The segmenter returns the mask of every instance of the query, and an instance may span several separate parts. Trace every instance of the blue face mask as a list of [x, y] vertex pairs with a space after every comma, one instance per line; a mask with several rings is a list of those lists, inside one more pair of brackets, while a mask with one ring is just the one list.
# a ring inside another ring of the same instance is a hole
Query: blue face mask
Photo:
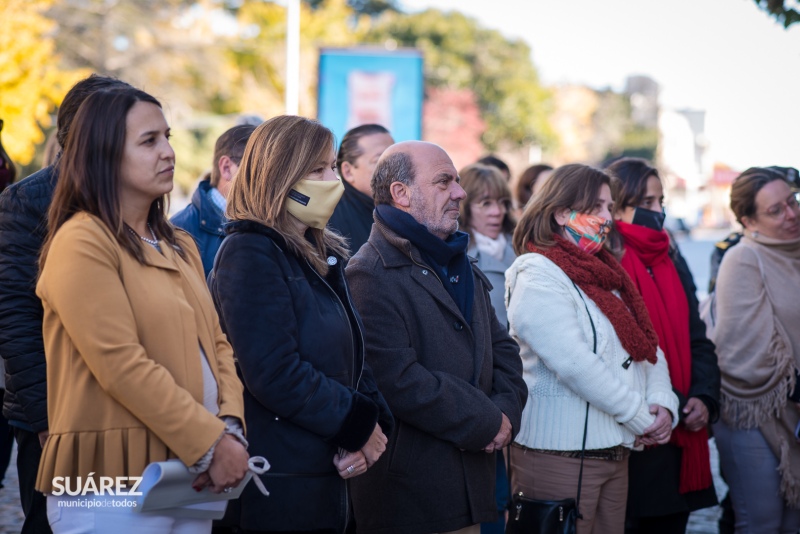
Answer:
[[642, 226], [657, 231], [662, 231], [666, 215], [664, 210], [660, 211], [656, 211], [638, 207], [634, 210], [634, 216], [632, 220], [632, 224]]

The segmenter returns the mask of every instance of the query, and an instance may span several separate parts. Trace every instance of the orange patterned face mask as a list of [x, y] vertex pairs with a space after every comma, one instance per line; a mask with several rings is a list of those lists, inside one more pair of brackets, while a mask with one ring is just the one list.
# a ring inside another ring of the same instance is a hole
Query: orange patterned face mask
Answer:
[[605, 219], [601, 217], [585, 213], [580, 213], [575, 210], [571, 211], [569, 219], [565, 226], [566, 233], [569, 238], [584, 251], [590, 254], [596, 254], [602, 247], [611, 229], [611, 221]]

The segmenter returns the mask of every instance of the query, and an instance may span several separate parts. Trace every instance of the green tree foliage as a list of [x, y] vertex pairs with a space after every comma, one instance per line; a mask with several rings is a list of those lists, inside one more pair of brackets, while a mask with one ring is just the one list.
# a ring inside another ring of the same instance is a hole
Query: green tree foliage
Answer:
[[42, 143], [45, 137], [44, 130], [51, 126], [53, 112], [71, 85], [86, 74], [85, 72], [61, 68], [58, 63], [54, 41], [48, 36], [54, 24], [41, 14], [53, 2], [50, 0], [5, 0], [0, 18], [0, 117], [5, 121], [4, 145], [11, 159], [20, 165], [26, 165], [33, 160], [36, 145]]
[[[398, 5], [396, 0], [348, 0], [347, 4], [356, 14], [363, 15], [374, 16], [379, 15], [386, 11], [399, 11]], [[307, 4], [313, 9], [317, 9], [325, 3], [325, 0], [306, 0]]]
[[502, 140], [517, 145], [536, 143], [548, 146], [554, 143], [555, 137], [547, 119], [551, 109], [551, 95], [540, 83], [532, 61], [530, 48], [521, 40], [508, 40], [500, 32], [481, 27], [477, 21], [458, 12], [446, 12], [430, 9], [423, 12], [409, 15], [395, 12], [387, 12], [378, 19], [364, 38], [369, 42], [391, 47], [397, 46], [420, 48], [424, 54], [426, 84], [435, 87], [445, 87], [454, 89], [469, 88], [475, 91], [483, 118], [488, 125], [482, 141], [493, 150]]
[[592, 123], [594, 130], [594, 136], [591, 145], [595, 148], [593, 161], [599, 163], [621, 157], [639, 157], [655, 162], [658, 142], [658, 130], [654, 127], [647, 127], [635, 124], [632, 118], [632, 110], [629, 96], [606, 89], [597, 92], [599, 100], [597, 109], [592, 118]]
[[754, 0], [755, 3], [763, 10], [769, 13], [786, 28], [795, 23], [800, 22], [800, 11], [794, 7], [786, 6], [790, 4], [798, 5], [796, 1], [787, 2], [786, 0]]
[[[62, 57], [58, 66], [113, 75], [145, 90], [161, 100], [175, 136], [177, 158], [176, 181], [185, 189], [190, 189], [200, 173], [208, 167], [216, 134], [232, 125], [239, 113], [256, 114], [266, 119], [284, 111], [286, 10], [283, 2], [261, 0], [35, 0], [46, 2], [48, 18], [55, 24], [47, 29]], [[541, 87], [527, 47], [521, 40], [510, 40], [460, 14], [432, 10], [409, 15], [396, 11], [397, 0], [304, 0], [301, 16], [300, 114], [315, 116], [319, 48], [372, 44], [417, 47], [425, 52], [427, 86], [445, 89], [471, 89], [476, 93], [481, 117], [488, 125], [482, 139], [491, 149], [504, 142], [518, 145], [534, 142], [553, 145], [555, 136], [549, 126], [550, 92]], [[5, 0], [22, 4], [26, 0]]]
[[[246, 109], [253, 109], [252, 103], [260, 103], [259, 112], [267, 116], [283, 112], [285, 86], [286, 58], [285, 40], [286, 36], [286, 7], [277, 3], [250, 0], [245, 2], [237, 12], [237, 21], [243, 29], [243, 35], [229, 52], [229, 57], [235, 72], [232, 85], [237, 88], [240, 101], [244, 103]], [[314, 10], [307, 4], [301, 5], [300, 113], [309, 116], [316, 115], [318, 52], [321, 47], [341, 47], [355, 45], [367, 29], [369, 18], [356, 16], [345, 0], [324, 0]]]
[[175, 178], [177, 184], [185, 191], [190, 190], [200, 174], [209, 167], [216, 137], [212, 135], [233, 125], [237, 113], [241, 111], [240, 89], [232, 83], [238, 71], [226, 55], [238, 40], [238, 28], [230, 5], [214, 0], [58, 0], [46, 13], [56, 24], [54, 36], [59, 51], [63, 54], [64, 64], [119, 78], [150, 93], [162, 102], [165, 114], [172, 128], [177, 155]]

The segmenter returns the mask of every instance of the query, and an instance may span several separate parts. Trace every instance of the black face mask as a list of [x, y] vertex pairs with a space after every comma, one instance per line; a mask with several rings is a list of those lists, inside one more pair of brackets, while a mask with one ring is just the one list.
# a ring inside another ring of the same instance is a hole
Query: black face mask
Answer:
[[637, 207], [635, 209], [632, 224], [639, 225], [657, 231], [662, 231], [664, 222], [666, 216], [664, 211], [655, 211]]

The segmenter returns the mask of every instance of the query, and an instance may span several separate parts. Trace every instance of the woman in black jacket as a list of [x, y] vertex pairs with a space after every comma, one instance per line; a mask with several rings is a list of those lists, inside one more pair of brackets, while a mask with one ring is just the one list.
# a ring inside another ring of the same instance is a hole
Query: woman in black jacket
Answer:
[[713, 343], [706, 337], [705, 324], [699, 317], [695, 286], [688, 266], [663, 226], [663, 187], [657, 171], [641, 158], [622, 158], [607, 169], [612, 176], [612, 195], [615, 201], [615, 225], [623, 252], [621, 263], [642, 295], [659, 337], [659, 343], [667, 360], [673, 389], [680, 402], [680, 422], [668, 444], [633, 453], [630, 459], [626, 533], [684, 533], [690, 511], [715, 505], [717, 501], [710, 469], [707, 427], [719, 414], [720, 374]]
[[246, 532], [345, 532], [351, 522], [347, 480], [364, 473], [383, 453], [393, 420], [365, 362], [361, 322], [352, 305], [342, 267], [347, 254], [342, 237], [324, 228], [343, 191], [342, 183], [336, 178], [333, 134], [317, 122], [297, 116], [277, 116], [258, 127], [249, 140], [227, 204], [228, 234], [218, 252], [209, 282], [223, 328], [231, 342], [245, 386], [245, 416], [251, 453], [267, 456], [272, 468], [264, 477], [271, 494], [268, 498], [247, 488], [240, 501], [241, 510], [235, 522]]

